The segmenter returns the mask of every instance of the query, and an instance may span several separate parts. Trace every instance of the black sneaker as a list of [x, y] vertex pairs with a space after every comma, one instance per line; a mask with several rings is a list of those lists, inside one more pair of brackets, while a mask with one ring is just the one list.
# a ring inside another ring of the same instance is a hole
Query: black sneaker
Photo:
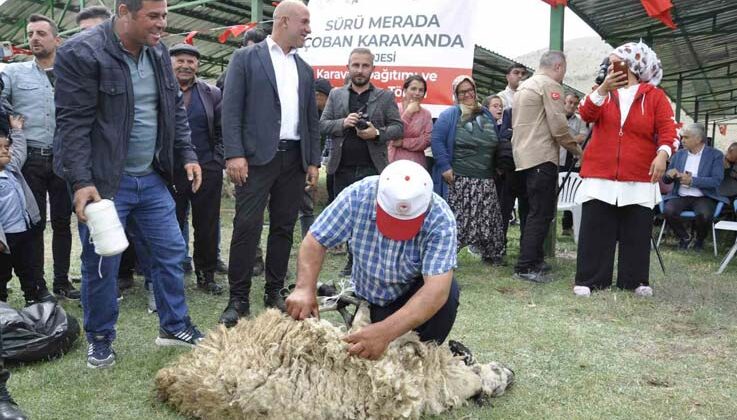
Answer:
[[226, 275], [228, 274], [228, 266], [222, 259], [218, 258], [217, 263], [216, 269], [216, 273]]
[[87, 367], [92, 369], [107, 368], [112, 367], [115, 363], [116, 356], [114, 351], [112, 349], [110, 340], [105, 339], [100, 340], [93, 340], [88, 346]]
[[[50, 293], [48, 289], [44, 288], [38, 290], [36, 296], [35, 302], [48, 302], [57, 303], [57, 299]], [[76, 298], [79, 299], [79, 296]]]
[[515, 272], [513, 276], [518, 279], [529, 281], [535, 283], [548, 283], [553, 281], [552, 277], [546, 274], [541, 271], [528, 271], [526, 272]]
[[214, 272], [195, 271], [196, 277], [196, 282], [197, 288], [206, 292], [213, 295], [220, 295], [223, 291], [223, 287], [215, 282], [214, 277]]
[[[689, 238], [681, 239], [679, 239], [678, 250], [687, 250], [689, 247], [691, 240], [690, 236]], [[703, 248], [703, 244], [702, 242], [702, 246]]]
[[68, 282], [66, 286], [56, 287], [53, 290], [55, 296], [59, 299], [80, 300], [81, 296], [80, 291], [74, 288], [72, 284]]
[[218, 323], [224, 324], [227, 328], [231, 328], [237, 324], [239, 319], [245, 317], [250, 317], [250, 305], [248, 301], [244, 301], [230, 300], [226, 308], [219, 319]]
[[118, 288], [121, 292], [122, 291], [130, 289], [134, 287], [134, 280], [132, 275], [127, 275], [123, 276], [119, 276], [117, 280], [118, 284]]
[[265, 293], [264, 298], [264, 306], [267, 308], [274, 308], [278, 309], [283, 312], [286, 312], [286, 308], [285, 301], [281, 294], [277, 291], [269, 291]]
[[195, 347], [205, 336], [193, 325], [189, 325], [188, 327], [175, 333], [170, 333], [160, 328], [159, 336], [155, 340], [156, 345], [161, 346], [178, 346]]

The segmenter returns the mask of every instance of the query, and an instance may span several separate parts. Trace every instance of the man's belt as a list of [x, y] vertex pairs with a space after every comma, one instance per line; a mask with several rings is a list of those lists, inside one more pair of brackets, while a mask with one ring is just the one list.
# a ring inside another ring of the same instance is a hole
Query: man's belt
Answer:
[[50, 157], [53, 156], [53, 149], [51, 148], [42, 148], [30, 147], [30, 145], [27, 149], [29, 157], [30, 156]]
[[300, 141], [298, 140], [280, 140], [278, 144], [277, 151], [283, 152], [295, 149], [298, 149], [300, 146]]

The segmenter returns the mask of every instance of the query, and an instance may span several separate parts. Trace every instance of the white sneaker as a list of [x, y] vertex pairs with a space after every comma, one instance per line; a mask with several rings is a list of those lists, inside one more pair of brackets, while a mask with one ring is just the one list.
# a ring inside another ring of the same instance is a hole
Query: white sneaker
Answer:
[[576, 296], [589, 296], [591, 295], [591, 291], [589, 287], [585, 286], [574, 286], [573, 291]]
[[653, 295], [653, 289], [649, 286], [647, 286], [643, 285], [636, 288], [634, 292], [635, 295], [641, 297], [652, 297]]

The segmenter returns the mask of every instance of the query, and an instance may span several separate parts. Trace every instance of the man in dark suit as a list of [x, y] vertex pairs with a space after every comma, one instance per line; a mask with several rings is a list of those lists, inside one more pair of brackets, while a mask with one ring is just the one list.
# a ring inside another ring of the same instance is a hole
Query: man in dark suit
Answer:
[[[368, 176], [377, 175], [388, 165], [387, 150], [387, 143], [403, 137], [403, 125], [394, 94], [390, 91], [375, 88], [370, 81], [374, 68], [374, 57], [370, 50], [365, 48], [355, 48], [349, 55], [348, 69], [351, 83], [331, 91], [320, 119], [320, 129], [322, 134], [332, 138], [332, 148], [327, 165], [327, 173], [334, 176], [334, 195], [339, 195], [341, 191], [355, 182]], [[352, 255], [349, 248], [347, 263], [341, 272], [341, 276], [350, 276], [352, 269]]]
[[202, 183], [198, 192], [192, 192], [188, 185], [187, 174], [182, 170], [175, 171], [173, 184], [170, 190], [175, 200], [177, 218], [183, 233], [188, 223], [188, 210], [191, 203], [194, 234], [194, 258], [197, 287], [212, 294], [222, 294], [222, 287], [216, 283], [214, 277], [218, 262], [219, 227], [221, 194], [222, 190], [224, 164], [221, 123], [221, 103], [222, 97], [220, 89], [197, 78], [200, 54], [198, 49], [194, 46], [182, 43], [176, 45], [170, 49], [173, 70], [183, 95], [183, 99], [191, 132], [191, 139], [202, 170]]
[[260, 43], [235, 51], [229, 66], [222, 109], [224, 141], [227, 173], [236, 186], [236, 213], [230, 251], [229, 281], [230, 285], [230, 300], [220, 319], [226, 326], [234, 326], [240, 317], [250, 315], [249, 297], [254, 257], [260, 239], [264, 210], [268, 202], [270, 213], [270, 224], [266, 256], [266, 281], [264, 301], [266, 307], [286, 308], [279, 292], [283, 286], [293, 239], [293, 231], [305, 184], [305, 172], [308, 188], [316, 188], [320, 158], [319, 123], [314, 91], [314, 76], [312, 68], [296, 54], [296, 49], [304, 45], [305, 37], [311, 32], [309, 11], [302, 2], [286, 0], [280, 3], [275, 10], [272, 35]]
[[664, 215], [668, 223], [679, 238], [679, 249], [684, 250], [688, 249], [692, 239], [683, 224], [680, 215], [684, 210], [691, 210], [695, 212], [696, 237], [692, 247], [697, 250], [703, 250], [703, 244], [713, 217], [718, 200], [727, 203], [727, 199], [719, 194], [717, 190], [724, 177], [723, 160], [723, 154], [718, 150], [706, 145], [706, 132], [703, 124], [693, 123], [685, 126], [681, 131], [682, 142], [684, 147], [673, 156], [663, 179], [666, 184], [675, 183], [672, 192], [663, 198], [665, 202], [664, 209]]

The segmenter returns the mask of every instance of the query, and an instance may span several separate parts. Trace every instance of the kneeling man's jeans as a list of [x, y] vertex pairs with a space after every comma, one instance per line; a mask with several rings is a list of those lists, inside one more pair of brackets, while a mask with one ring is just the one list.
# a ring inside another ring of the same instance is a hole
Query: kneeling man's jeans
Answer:
[[[438, 344], [443, 343], [449, 334], [451, 330], [455, 320], [459, 303], [459, 289], [455, 278], [453, 278], [448, 298], [444, 305], [429, 319], [423, 324], [414, 329], [419, 335], [421, 341], [434, 341]], [[424, 283], [422, 278], [419, 278], [413, 287], [402, 297], [384, 307], [373, 305], [370, 306], [371, 323], [379, 322], [387, 318], [403, 307], [412, 296], [421, 288]]]
[[[119, 188], [114, 198], [115, 206], [123, 228], [132, 217], [140, 233], [139, 241], [150, 251], [150, 267], [154, 293], [161, 327], [168, 332], [176, 332], [186, 327], [189, 322], [183, 282], [184, 274], [182, 264], [185, 257], [185, 246], [175, 213], [175, 204], [162, 178], [156, 172], [142, 177], [122, 176]], [[84, 327], [88, 341], [99, 340], [113, 340], [115, 336], [115, 326], [118, 317], [117, 278], [121, 255], [110, 257], [101, 257], [95, 253], [87, 225], [79, 223], [80, 240], [83, 247], [81, 258], [82, 268], [81, 298], [84, 316]]]

